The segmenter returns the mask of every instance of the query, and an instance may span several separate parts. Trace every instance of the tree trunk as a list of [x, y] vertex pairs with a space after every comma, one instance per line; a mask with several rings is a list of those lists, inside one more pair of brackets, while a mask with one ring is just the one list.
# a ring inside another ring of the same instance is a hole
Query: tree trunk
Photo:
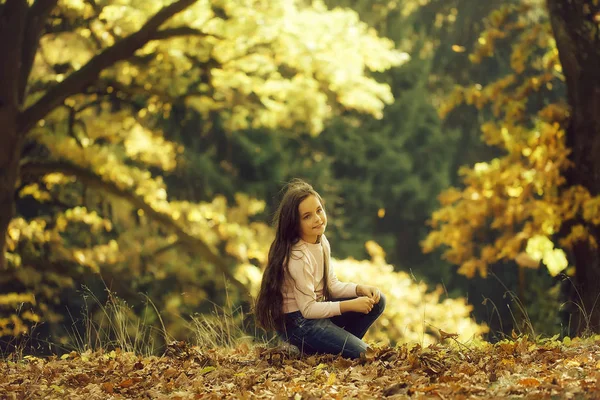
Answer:
[[18, 134], [18, 118], [20, 110], [19, 91], [21, 53], [28, 8], [27, 0], [8, 0], [0, 9], [0, 144], [0, 272], [5, 266], [6, 231], [13, 216], [15, 203], [15, 186], [19, 172], [19, 163], [22, 139]]
[[[17, 135], [17, 112], [4, 104], [0, 104], [0, 126], [2, 126], [0, 153], [0, 271], [4, 269], [5, 265], [6, 231], [14, 213], [15, 199], [15, 189], [19, 168], [20, 141]], [[0, 81], [4, 81], [1, 74], [0, 72]]]
[[[600, 34], [599, 25], [596, 20], [600, 15], [600, 7], [595, 0], [574, 0], [567, 2], [563, 0], [547, 0], [548, 9], [567, 86], [568, 101], [571, 108], [571, 117], [566, 133], [567, 146], [571, 149], [570, 159], [574, 165], [565, 174], [568, 187], [580, 185], [586, 188], [592, 196], [600, 196]], [[571, 326], [572, 332], [579, 334], [588, 331], [600, 333], [600, 248], [593, 248], [586, 242], [579, 242], [574, 245], [571, 255], [576, 266], [575, 287], [570, 300], [581, 307], [574, 317]], [[600, 231], [599, 227], [585, 221], [581, 218], [577, 220], [571, 221], [562, 228], [562, 233], [568, 233], [572, 225], [579, 224], [586, 226], [592, 236], [600, 243]]]

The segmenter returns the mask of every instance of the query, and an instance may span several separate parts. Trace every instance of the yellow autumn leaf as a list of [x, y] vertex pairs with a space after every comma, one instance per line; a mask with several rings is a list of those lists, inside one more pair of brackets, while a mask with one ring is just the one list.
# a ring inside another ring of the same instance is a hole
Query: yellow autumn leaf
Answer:
[[336, 380], [336, 374], [334, 373], [330, 373], [327, 379], [326, 385], [330, 386], [334, 384], [335, 384]]

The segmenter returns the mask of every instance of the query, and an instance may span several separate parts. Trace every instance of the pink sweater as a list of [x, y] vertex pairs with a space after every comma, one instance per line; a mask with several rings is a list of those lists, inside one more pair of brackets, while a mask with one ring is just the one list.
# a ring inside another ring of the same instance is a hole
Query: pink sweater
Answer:
[[[289, 261], [289, 273], [285, 271], [284, 283], [282, 288], [283, 298], [283, 312], [288, 313], [300, 310], [304, 318], [311, 319], [327, 318], [341, 314], [339, 301], [322, 301], [323, 293], [323, 278], [324, 270], [323, 249], [325, 249], [325, 256], [330, 260], [331, 248], [324, 234], [321, 239], [321, 243], [313, 244], [300, 240], [292, 249]], [[330, 294], [334, 298], [351, 298], [356, 297], [356, 283], [343, 283], [338, 280], [329, 261], [329, 277], [328, 281]]]

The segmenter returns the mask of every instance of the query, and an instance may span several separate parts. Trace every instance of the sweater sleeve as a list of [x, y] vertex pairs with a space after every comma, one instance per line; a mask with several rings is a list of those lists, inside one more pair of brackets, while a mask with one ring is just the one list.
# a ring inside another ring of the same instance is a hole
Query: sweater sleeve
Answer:
[[329, 269], [329, 281], [328, 279], [329, 286], [329, 290], [331, 294], [334, 298], [353, 298], [357, 297], [356, 293], [357, 283], [350, 283], [340, 282], [337, 277], [331, 264], [331, 260], [330, 256], [331, 252], [329, 243], [323, 234], [323, 243], [325, 246], [325, 252], [324, 257], [327, 257], [328, 261]]
[[356, 292], [357, 284], [351, 283], [340, 282], [334, 272], [330, 264], [329, 273], [329, 279], [330, 289], [331, 295], [335, 298], [353, 298], [357, 297]]
[[290, 259], [288, 267], [290, 274], [294, 281], [294, 296], [302, 316], [307, 319], [312, 319], [329, 318], [337, 315], [341, 315], [340, 302], [317, 302], [315, 291], [315, 280], [309, 264], [304, 257], [300, 259]]

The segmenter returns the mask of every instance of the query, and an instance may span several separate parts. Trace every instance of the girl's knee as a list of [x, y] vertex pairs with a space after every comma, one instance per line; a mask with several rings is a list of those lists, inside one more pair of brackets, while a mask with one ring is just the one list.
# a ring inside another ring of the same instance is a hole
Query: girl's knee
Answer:
[[380, 315], [384, 310], [386, 306], [386, 298], [384, 294], [382, 293], [381, 292], [379, 302], [376, 304], [374, 306], [372, 311], [373, 311], [378, 315]]
[[341, 354], [342, 356], [347, 358], [356, 359], [360, 358], [360, 354], [362, 353], [366, 353], [367, 350], [367, 346], [365, 342], [359, 341], [358, 343], [354, 342], [344, 347], [344, 348]]

